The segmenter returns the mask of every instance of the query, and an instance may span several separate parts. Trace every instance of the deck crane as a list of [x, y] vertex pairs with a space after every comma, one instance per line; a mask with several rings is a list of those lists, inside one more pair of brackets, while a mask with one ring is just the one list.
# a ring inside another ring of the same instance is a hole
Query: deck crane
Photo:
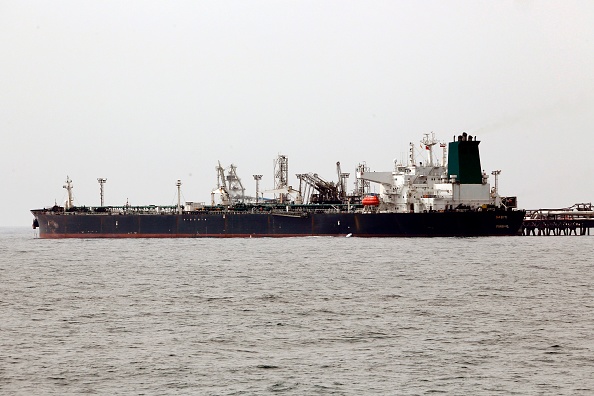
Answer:
[[340, 163], [339, 160], [336, 164], [337, 168], [338, 180], [338, 194], [340, 199], [344, 202], [346, 199], [347, 193], [346, 188], [347, 184], [347, 180], [350, 175], [350, 173], [342, 173], [341, 170]]
[[212, 203], [214, 206], [214, 194], [219, 193], [221, 197], [221, 203], [224, 205], [230, 205], [231, 203], [230, 197], [226, 185], [226, 179], [224, 173], [224, 169], [221, 165], [219, 160], [218, 165], [215, 169], [217, 173], [217, 188], [211, 192], [212, 199]]
[[299, 174], [295, 175], [299, 178], [300, 183], [304, 182], [308, 191], [314, 190], [317, 193], [302, 194], [308, 203], [340, 203], [339, 190], [338, 186], [331, 182], [326, 181], [314, 173], [307, 173], [305, 174]]

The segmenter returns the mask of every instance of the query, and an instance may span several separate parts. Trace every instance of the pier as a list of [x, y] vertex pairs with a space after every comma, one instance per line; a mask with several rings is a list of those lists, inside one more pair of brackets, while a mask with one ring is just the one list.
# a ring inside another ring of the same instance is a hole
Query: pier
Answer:
[[590, 235], [590, 228], [594, 228], [594, 213], [591, 203], [579, 203], [567, 208], [557, 209], [547, 209], [527, 210], [525, 218], [522, 225], [521, 234], [527, 236], [552, 236], [575, 235]]

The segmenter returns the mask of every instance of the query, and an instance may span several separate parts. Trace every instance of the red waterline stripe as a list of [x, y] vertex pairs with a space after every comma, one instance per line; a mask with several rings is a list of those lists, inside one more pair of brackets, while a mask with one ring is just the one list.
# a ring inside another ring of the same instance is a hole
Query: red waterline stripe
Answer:
[[[133, 238], [137, 239], [142, 238], [275, 238], [298, 237], [309, 237], [313, 236], [324, 237], [346, 237], [347, 234], [98, 234], [79, 234], [75, 233], [61, 234], [45, 234], [40, 234], [39, 238], [44, 239], [56, 239], [75, 238], [84, 239]], [[467, 235], [461, 234], [457, 235], [449, 234], [445, 235], [425, 234], [360, 234], [352, 234], [353, 237], [385, 238], [396, 237], [410, 238], [417, 237], [477, 237], [500, 236], [513, 236], [517, 234], [493, 234]]]
[[324, 236], [343, 237], [347, 234], [115, 234], [87, 233], [89, 234], [67, 233], [56, 234], [50, 233], [43, 233], [38, 236], [42, 239], [53, 239], [76, 238], [86, 239], [105, 238], [259, 238], [270, 237], [274, 238], [295, 237]]

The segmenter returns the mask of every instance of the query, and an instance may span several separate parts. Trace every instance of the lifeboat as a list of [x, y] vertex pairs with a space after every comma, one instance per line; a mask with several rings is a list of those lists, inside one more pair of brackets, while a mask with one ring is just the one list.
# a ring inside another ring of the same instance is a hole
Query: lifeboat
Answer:
[[379, 197], [377, 196], [365, 196], [362, 201], [362, 204], [365, 206], [379, 206], [380, 202]]

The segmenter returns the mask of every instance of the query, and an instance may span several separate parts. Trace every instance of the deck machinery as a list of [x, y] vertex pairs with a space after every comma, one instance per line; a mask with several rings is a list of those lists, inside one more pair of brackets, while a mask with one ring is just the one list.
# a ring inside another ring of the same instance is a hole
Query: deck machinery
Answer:
[[[299, 189], [295, 191], [288, 183], [288, 158], [280, 155], [275, 164], [275, 189], [267, 191], [276, 196], [263, 201], [246, 199], [243, 185], [233, 165], [226, 177], [220, 163], [217, 169], [219, 202], [215, 202], [214, 191], [211, 205], [188, 203], [175, 207], [161, 206], [141, 207], [123, 206], [82, 207], [73, 205], [71, 181], [67, 180], [69, 199], [64, 207], [57, 206], [33, 210], [34, 227], [39, 227], [41, 238], [88, 237], [235, 237], [341, 235], [368, 237], [373, 236], [463, 236], [516, 235], [520, 230], [525, 212], [517, 209], [516, 197], [500, 197], [496, 184], [491, 188], [487, 174], [481, 170], [478, 140], [465, 133], [456, 137], [448, 144], [438, 142], [432, 134], [426, 134], [421, 141], [421, 150], [418, 154], [414, 143], [410, 143], [408, 164], [395, 163], [392, 171], [372, 173], [364, 163], [356, 168], [356, 190], [348, 195], [345, 188], [348, 176], [337, 163], [337, 182], [326, 181], [315, 173], [298, 173]], [[379, 185], [379, 194], [368, 194], [370, 183]], [[442, 161], [435, 158], [435, 150], [438, 145], [442, 150]], [[259, 183], [261, 175], [254, 178]]]

